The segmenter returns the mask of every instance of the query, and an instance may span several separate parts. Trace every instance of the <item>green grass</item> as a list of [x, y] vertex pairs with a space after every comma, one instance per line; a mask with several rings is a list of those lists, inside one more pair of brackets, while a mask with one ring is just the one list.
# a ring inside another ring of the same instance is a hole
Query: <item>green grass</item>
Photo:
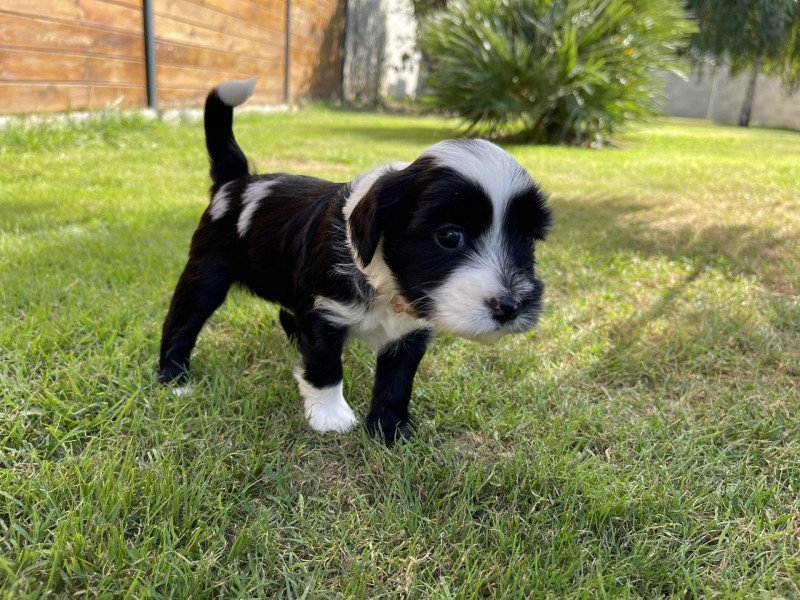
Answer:
[[[206, 204], [207, 168], [200, 123], [168, 124], [110, 116], [69, 126], [7, 127], [0, 136], [0, 596], [11, 599], [29, 596], [232, 597], [577, 597], [644, 596], [794, 597], [800, 594], [800, 134], [672, 121], [633, 131], [621, 149], [587, 150], [559, 147], [509, 147], [551, 193], [557, 224], [539, 256], [547, 291], [545, 316], [538, 331], [486, 347], [439, 336], [421, 367], [411, 405], [421, 429], [415, 441], [389, 450], [362, 433], [319, 436], [306, 426], [291, 373], [298, 356], [284, 341], [274, 306], [234, 293], [201, 335], [193, 363], [194, 395], [179, 399], [157, 385], [154, 376], [160, 327], [194, 227]], [[411, 159], [427, 145], [452, 134], [453, 121], [314, 109], [297, 113], [237, 116], [237, 137], [261, 170], [289, 170], [342, 180], [385, 160]], [[346, 392], [357, 413], [366, 414], [373, 370], [372, 352], [355, 343], [345, 352]]]

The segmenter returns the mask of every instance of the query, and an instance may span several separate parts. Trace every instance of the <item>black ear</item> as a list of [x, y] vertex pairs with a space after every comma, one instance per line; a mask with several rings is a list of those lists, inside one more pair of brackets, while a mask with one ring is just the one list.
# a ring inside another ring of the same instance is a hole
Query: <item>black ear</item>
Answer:
[[409, 167], [403, 170], [390, 173], [377, 180], [354, 208], [349, 218], [350, 236], [353, 245], [363, 266], [367, 266], [373, 259], [383, 233], [400, 224], [406, 212], [410, 209], [410, 199], [413, 194], [412, 188], [415, 176], [413, 170]]
[[381, 233], [376, 215], [377, 209], [377, 200], [375, 191], [376, 183], [358, 203], [353, 210], [349, 218], [350, 239], [363, 266], [367, 266], [372, 260], [379, 244]]

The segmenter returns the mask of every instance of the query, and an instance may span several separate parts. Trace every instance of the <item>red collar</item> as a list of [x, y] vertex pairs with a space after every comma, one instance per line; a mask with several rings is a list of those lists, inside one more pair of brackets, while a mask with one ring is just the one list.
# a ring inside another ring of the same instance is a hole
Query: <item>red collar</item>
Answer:
[[407, 303], [398, 295], [394, 295], [389, 301], [392, 307], [394, 312], [398, 314], [403, 313], [413, 318], [417, 318], [418, 316], [417, 312]]

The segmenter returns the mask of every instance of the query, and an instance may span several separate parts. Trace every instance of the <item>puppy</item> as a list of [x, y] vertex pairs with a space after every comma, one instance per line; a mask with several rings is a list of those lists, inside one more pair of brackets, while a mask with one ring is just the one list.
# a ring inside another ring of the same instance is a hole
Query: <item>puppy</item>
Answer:
[[408, 407], [415, 373], [435, 329], [482, 341], [493, 341], [505, 334], [528, 331], [538, 322], [544, 284], [534, 277], [534, 243], [545, 238], [551, 219], [545, 196], [522, 167], [501, 148], [485, 140], [448, 140], [433, 145], [411, 163], [381, 166], [344, 184], [311, 177], [286, 174], [253, 175], [232, 131], [233, 108], [251, 96], [255, 80], [226, 82], [210, 92], [205, 103], [204, 123], [212, 183], [211, 200], [192, 239], [188, 262], [177, 284], [163, 328], [159, 366], [161, 382], [185, 381], [190, 355], [203, 324], [222, 303], [231, 285], [240, 284], [262, 298], [280, 304], [279, 320], [289, 338], [298, 340], [302, 363], [295, 374], [310, 426], [317, 431], [345, 432], [358, 420], [343, 396], [341, 352], [349, 336], [363, 339], [378, 351], [375, 382], [366, 425], [370, 432], [382, 435], [388, 443], [412, 435]]

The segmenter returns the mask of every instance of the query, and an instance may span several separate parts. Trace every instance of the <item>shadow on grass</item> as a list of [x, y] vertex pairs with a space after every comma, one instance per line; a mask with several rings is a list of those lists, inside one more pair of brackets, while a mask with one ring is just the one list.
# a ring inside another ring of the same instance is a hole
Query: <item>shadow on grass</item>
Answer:
[[[685, 266], [685, 274], [675, 283], [658, 291], [649, 303], [611, 325], [607, 335], [609, 347], [592, 367], [575, 375], [579, 380], [621, 384], [646, 383], [665, 371], [679, 377], [685, 370], [694, 369], [707, 375], [737, 377], [739, 369], [762, 367], [786, 374], [779, 357], [790, 351], [790, 337], [800, 337], [797, 275], [793, 275], [798, 253], [791, 239], [757, 223], [745, 225], [695, 223], [690, 220], [665, 222], [662, 227], [646, 215], [654, 206], [624, 198], [569, 198], [557, 203], [557, 228], [553, 236], [557, 243], [576, 250], [576, 255], [589, 256], [599, 273], [615, 264], [619, 255], [633, 254], [645, 259], [662, 258]], [[699, 303], [691, 302], [688, 289], [713, 272], [732, 282], [745, 277], [757, 294], [761, 308], [743, 307], [741, 301], [731, 301], [730, 295], [738, 292], [720, 289], [718, 294], [707, 287]], [[753, 319], [765, 319], [770, 322], [770, 329], [755, 328]], [[659, 319], [667, 322], [652, 330], [650, 325]], [[614, 289], [618, 284], [606, 281], [601, 284]], [[620, 281], [620, 285], [628, 286], [636, 282]]]
[[754, 276], [767, 286], [781, 286], [787, 283], [786, 277], [792, 270], [794, 241], [769, 228], [761, 227], [756, 224], [746, 225], [674, 223], [659, 228], [641, 215], [655, 206], [624, 198], [594, 199], [568, 198], [557, 205], [557, 229], [553, 237], [584, 249], [598, 256], [618, 252], [634, 252], [644, 257], [662, 257], [667, 259], [716, 266], [730, 275]]

